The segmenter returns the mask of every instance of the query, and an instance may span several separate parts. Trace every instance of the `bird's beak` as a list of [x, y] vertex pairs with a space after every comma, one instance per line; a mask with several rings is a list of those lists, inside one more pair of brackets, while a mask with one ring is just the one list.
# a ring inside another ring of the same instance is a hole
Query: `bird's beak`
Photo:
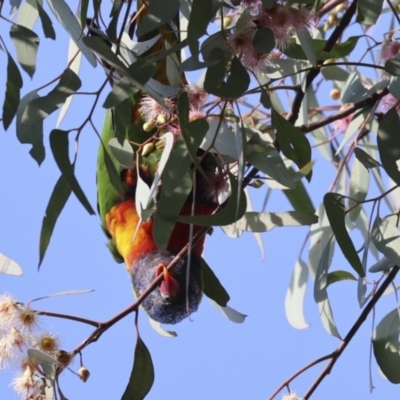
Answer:
[[158, 276], [163, 273], [163, 280], [161, 281], [160, 288], [159, 288], [162, 296], [165, 297], [174, 297], [178, 294], [180, 287], [178, 281], [173, 277], [164, 264], [160, 264], [157, 268], [157, 276]]

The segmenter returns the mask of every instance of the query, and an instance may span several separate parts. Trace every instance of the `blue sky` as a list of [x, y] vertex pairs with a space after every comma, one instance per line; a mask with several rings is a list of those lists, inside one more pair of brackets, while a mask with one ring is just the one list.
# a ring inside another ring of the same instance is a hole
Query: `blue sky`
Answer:
[[[203, 400], [208, 399], [265, 399], [287, 378], [306, 364], [333, 351], [341, 343], [326, 333], [321, 325], [317, 307], [313, 300], [311, 282], [306, 296], [305, 315], [310, 327], [305, 330], [294, 330], [285, 317], [284, 300], [292, 271], [308, 228], [277, 228], [262, 235], [266, 254], [264, 262], [251, 234], [245, 234], [237, 240], [229, 239], [216, 227], [212, 236], [207, 236], [204, 256], [231, 296], [229, 305], [248, 316], [244, 324], [235, 324], [222, 317], [206, 298], [192, 318], [172, 327], [178, 334], [178, 338], [168, 339], [160, 336], [150, 327], [145, 314], [141, 311], [139, 325], [141, 337], [151, 352], [155, 369], [155, 383], [147, 399]], [[16, 138], [14, 125], [1, 135], [0, 154], [0, 252], [16, 260], [25, 271], [22, 277], [0, 276], [0, 293], [7, 292], [23, 302], [48, 294], [78, 289], [96, 289], [93, 293], [48, 299], [35, 303], [36, 308], [81, 316], [100, 321], [106, 320], [131, 304], [133, 297], [129, 280], [123, 267], [113, 261], [106, 247], [98, 216], [90, 216], [72, 194], [58, 222], [41, 270], [37, 272], [39, 233], [46, 205], [59, 174], [48, 145], [48, 136], [57, 119], [53, 115], [45, 123], [46, 159], [40, 169], [29, 155], [29, 146], [21, 145]], [[131, 314], [107, 332], [98, 341], [85, 349], [83, 355], [84, 364], [92, 373], [86, 384], [66, 370], [59, 381], [68, 400], [104, 399], [119, 399], [124, 390], [131, 369], [136, 338]], [[319, 399], [359, 399], [369, 396], [369, 356], [372, 321], [370, 317], [312, 398]], [[32, 83], [25, 73], [23, 94], [55, 77], [66, 66], [67, 39], [61, 28], [55, 24], [60, 40], [54, 43], [43, 39], [39, 49], [38, 70]], [[356, 296], [356, 284], [351, 281], [330, 286], [329, 293], [339, 331], [344, 336], [360, 313]], [[98, 140], [89, 127], [81, 137], [76, 174], [92, 205], [96, 203], [95, 175]], [[74, 322], [51, 318], [42, 318], [41, 325], [59, 335], [65, 350], [73, 349], [90, 334], [93, 328]], [[317, 207], [334, 176], [334, 170], [314, 152], [316, 163], [312, 184], [306, 184]], [[74, 99], [63, 128], [79, 126], [87, 114], [89, 97]], [[394, 398], [399, 389], [381, 377], [372, 359], [372, 374], [376, 388], [371, 398]], [[104, 77], [100, 67], [93, 71], [84, 60], [82, 74], [86, 91], [98, 88]], [[324, 364], [320, 364], [305, 373], [290, 385], [301, 396], [316, 378]], [[18, 398], [8, 386], [13, 374], [9, 370], [0, 373], [0, 400], [13, 400]], [[290, 206], [281, 192], [274, 191], [268, 204], [267, 211], [287, 211]], [[395, 306], [394, 296], [383, 299], [377, 310], [378, 319]], [[252, 192], [255, 210], [260, 209], [266, 191], [266, 187]], [[338, 248], [331, 269], [347, 269], [346, 264]], [[93, 118], [97, 128], [101, 128], [104, 112], [99, 106]], [[4, 71], [0, 77], [0, 87], [5, 88], [5, 75]], [[6, 56], [2, 52], [1, 64], [5, 72]], [[7, 26], [4, 22], [1, 31], [8, 38]], [[75, 371], [79, 368], [77, 360], [73, 366]]]

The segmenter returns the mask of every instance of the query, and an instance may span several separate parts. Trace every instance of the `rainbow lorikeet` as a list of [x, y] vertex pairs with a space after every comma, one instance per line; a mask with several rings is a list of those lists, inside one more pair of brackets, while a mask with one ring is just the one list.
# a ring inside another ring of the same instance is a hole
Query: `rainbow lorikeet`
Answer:
[[[166, 248], [161, 249], [156, 243], [153, 233], [155, 215], [143, 222], [139, 215], [135, 198], [139, 180], [151, 186], [155, 178], [163, 151], [163, 137], [157, 129], [143, 129], [144, 122], [140, 109], [143, 93], [138, 91], [128, 100], [129, 123], [125, 130], [125, 139], [131, 143], [132, 147], [139, 154], [131, 159], [131, 166], [123, 165], [115, 158], [110, 150], [109, 143], [111, 139], [118, 138], [118, 110], [114, 109], [107, 112], [102, 134], [102, 142], [99, 149], [97, 177], [98, 199], [98, 207], [103, 229], [109, 239], [108, 246], [117, 261], [124, 262], [132, 281], [134, 292], [138, 297], [158, 275], [163, 275], [162, 283], [143, 301], [142, 306], [152, 319], [162, 323], [175, 324], [197, 310], [202, 296], [202, 282], [200, 260], [204, 244], [204, 236], [195, 244], [191, 251], [189, 269], [187, 256], [180, 260], [169, 272], [166, 267], [188, 242], [190, 235], [190, 224], [175, 223]], [[194, 186], [180, 210], [179, 215], [211, 215], [218, 205], [216, 193], [212, 188], [216, 180], [221, 179], [217, 172], [217, 164], [213, 154], [201, 154], [200, 161], [201, 173], [192, 166], [188, 170], [194, 177]], [[179, 41], [178, 18], [171, 24], [166, 24], [156, 30], [137, 37], [139, 41], [146, 42], [160, 35], [158, 40], [139, 57], [145, 58], [164, 50]], [[153, 79], [164, 85], [170, 85], [170, 79], [167, 73], [168, 59], [163, 59], [157, 63]], [[111, 178], [110, 162], [119, 175], [119, 191]], [[142, 3], [138, 0], [138, 9], [142, 11], [136, 20], [138, 27], [146, 14], [142, 7]], [[155, 207], [163, 192], [162, 179], [154, 197]], [[140, 145], [145, 142], [150, 144], [150, 152]], [[186, 79], [178, 72], [182, 88]], [[192, 234], [200, 231], [200, 227], [194, 226]], [[173, 53], [173, 63], [180, 57]], [[169, 100], [175, 102], [175, 98]]]

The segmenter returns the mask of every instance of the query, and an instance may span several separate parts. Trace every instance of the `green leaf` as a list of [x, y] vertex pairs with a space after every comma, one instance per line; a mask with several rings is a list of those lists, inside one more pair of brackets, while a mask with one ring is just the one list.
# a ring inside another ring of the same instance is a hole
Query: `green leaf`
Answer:
[[[344, 42], [340, 43], [336, 43], [333, 47], [330, 52], [324, 51], [323, 49], [328, 41], [320, 39], [313, 39], [312, 41], [316, 54], [317, 60], [325, 60], [333, 58], [340, 58], [345, 57], [351, 53], [354, 49], [357, 43], [361, 36], [353, 36]], [[284, 54], [291, 58], [304, 60], [308, 59], [301, 45], [296, 44], [293, 40], [293, 43], [283, 50], [282, 50]]]
[[341, 270], [339, 270], [328, 273], [327, 278], [327, 286], [328, 286], [334, 283], [345, 280], [350, 280], [357, 281], [357, 280], [354, 276], [354, 275], [349, 272]]
[[400, 76], [400, 60], [394, 59], [390, 59], [386, 61], [384, 67], [386, 72], [387, 72], [392, 75], [396, 76]]
[[35, 349], [28, 349], [27, 351], [28, 357], [34, 364], [38, 364], [42, 366], [46, 379], [50, 381], [53, 385], [56, 375], [56, 368], [59, 364], [59, 362], [47, 354], [39, 350]]
[[[39, 14], [37, 6], [37, 0], [27, 0], [21, 6], [18, 11], [16, 23], [27, 28], [32, 30], [38, 18]], [[41, 4], [44, 0], [40, 0]]]
[[16, 48], [18, 61], [21, 66], [28, 74], [32, 78], [35, 72], [36, 68], [36, 57], [38, 49], [39, 43], [39, 39], [36, 33], [25, 27], [17, 24], [12, 24], [10, 31], [10, 36]]
[[316, 66], [317, 62], [317, 59], [315, 50], [313, 45], [313, 41], [310, 33], [307, 29], [303, 29], [298, 32], [297, 35], [303, 50], [308, 59], [313, 66]]
[[[46, 38], [49, 38], [54, 40], [56, 39], [56, 35], [53, 27], [52, 22], [48, 15], [45, 11], [41, 5], [38, 0], [36, 0], [36, 4], [38, 9], [39, 15], [41, 22], [43, 31]], [[86, 0], [87, 4], [88, 0]], [[86, 20], [85, 18], [85, 22], [86, 24]]]
[[69, 141], [68, 136], [69, 132], [55, 129], [50, 132], [50, 146], [55, 160], [61, 172], [63, 177], [80, 202], [89, 213], [89, 214], [94, 215], [95, 213], [82, 189], [81, 188], [74, 174], [74, 164], [71, 164], [69, 158]]
[[22, 78], [19, 70], [15, 62], [9, 53], [7, 53], [8, 58], [7, 71], [7, 80], [6, 85], [5, 100], [4, 100], [2, 117], [4, 129], [7, 130], [15, 116], [20, 102], [20, 89], [22, 88], [23, 84]]
[[382, 219], [378, 216], [375, 219], [371, 233], [371, 237], [374, 244], [377, 249], [396, 265], [400, 266], [400, 233], [397, 227], [397, 216], [393, 216]]
[[120, 400], [143, 400], [149, 392], [154, 382], [154, 369], [150, 353], [146, 346], [140, 337], [138, 335], [135, 351], [133, 368], [129, 380], [127, 387]]
[[116, 105], [113, 109], [113, 120], [115, 135], [119, 143], [123, 144], [126, 136], [127, 130], [130, 125], [132, 121], [132, 102], [130, 98], [127, 98]]
[[239, 229], [252, 232], [267, 232], [275, 227], [290, 226], [301, 226], [314, 224], [318, 222], [318, 218], [316, 215], [297, 211], [289, 211], [287, 212], [278, 212], [274, 213], [258, 212], [246, 212], [242, 218], [235, 222], [235, 226]]
[[304, 315], [304, 302], [308, 279], [308, 266], [303, 260], [299, 259], [296, 262], [291, 279], [285, 298], [285, 306], [286, 316], [290, 324], [297, 329], [304, 329], [309, 327], [309, 325], [306, 321]]
[[[305, 135], [273, 109], [272, 111], [272, 123], [276, 130], [276, 137], [284, 155], [296, 163], [299, 168], [301, 168], [308, 164], [311, 160], [311, 147], [308, 140]], [[311, 178], [311, 172], [307, 177], [309, 181]]]
[[213, 48], [209, 55], [209, 60], [212, 64], [208, 67], [206, 72], [203, 85], [205, 90], [210, 93], [215, 89], [222, 84], [224, 78], [226, 73], [226, 65], [224, 53], [222, 49], [218, 48]]
[[122, 146], [116, 138], [111, 138], [108, 144], [112, 154], [121, 166], [121, 167], [131, 169], [134, 167], [135, 153], [131, 145], [128, 140], [124, 139]]
[[[201, 143], [200, 148], [206, 151], [211, 149], [215, 149], [222, 157], [226, 161], [232, 161], [237, 160], [239, 156], [237, 152], [234, 134], [227, 124], [218, 120], [213, 120], [208, 123], [208, 130], [204, 138]], [[228, 156], [226, 160], [224, 156]]]
[[267, 54], [271, 52], [275, 47], [275, 38], [273, 32], [268, 28], [258, 28], [255, 32], [253, 39], [253, 46], [256, 51], [263, 54]]
[[399, 342], [400, 320], [399, 315], [399, 311], [396, 307], [382, 319], [376, 327], [373, 334], [372, 341], [375, 358], [381, 370], [390, 382], [397, 384], [400, 383], [400, 358], [399, 353], [400, 349]]
[[353, 243], [347, 231], [345, 223], [345, 211], [344, 196], [336, 193], [327, 193], [324, 197], [324, 205], [329, 221], [338, 243], [345, 257], [360, 277], [365, 277], [365, 272]]
[[[87, 15], [89, 3], [89, 0], [81, 0], [80, 5], [80, 23], [81, 27], [85, 27], [87, 23]], [[95, 10], [94, 15], [98, 15]], [[93, 7], [95, 8], [95, 6]]]
[[189, 47], [191, 53], [193, 57], [198, 58], [199, 49], [198, 46], [198, 39], [207, 33], [207, 28], [212, 18], [213, 14], [213, 0], [193, 0], [191, 10], [188, 26], [187, 30]]
[[212, 270], [208, 265], [202, 257], [201, 260], [201, 267], [203, 282], [203, 291], [206, 296], [214, 301], [219, 305], [223, 307], [227, 306], [228, 301], [230, 300], [230, 296], [222, 285], [217, 277]]
[[[288, 190], [284, 190], [283, 193], [287, 198], [295, 210], [298, 211], [310, 213], [315, 213], [315, 208], [309, 195], [302, 181], [295, 181], [296, 188]], [[289, 171], [294, 172], [292, 168], [290, 168]]]
[[[309, 261], [309, 266], [312, 277], [315, 280], [318, 269], [320, 265], [321, 258], [323, 257], [327, 244], [331, 243], [333, 233], [324, 207], [322, 203], [315, 212], [318, 216], [318, 223], [310, 226], [310, 238]], [[335, 247], [333, 245], [329, 248], [333, 254]]]
[[15, 261], [8, 257], [0, 253], [0, 273], [6, 274], [9, 275], [21, 276], [23, 274], [23, 270], [22, 269]]
[[168, 7], [165, 6], [165, 0], [152, 0], [149, 4], [145, 14], [145, 16], [138, 26], [137, 33], [139, 37], [154, 30], [174, 19], [177, 13], [179, 13], [179, 0], [168, 0]]
[[337, 329], [329, 299], [327, 289], [327, 282], [328, 270], [332, 260], [334, 247], [332, 237], [331, 237], [324, 247], [319, 260], [315, 276], [314, 291], [314, 298], [318, 306], [322, 323], [326, 331], [330, 334], [341, 339], [340, 335]]
[[250, 84], [250, 77], [246, 69], [242, 64], [236, 56], [231, 61], [229, 72], [229, 75], [226, 82], [221, 84], [220, 86], [208, 92], [222, 98], [236, 99], [242, 96], [248, 88]]
[[228, 318], [231, 322], [238, 323], [242, 323], [244, 322], [247, 315], [241, 313], [228, 306], [224, 307], [221, 306], [217, 303], [214, 300], [210, 299], [211, 302], [224, 317]]
[[[238, 198], [238, 183], [236, 179], [231, 174], [229, 175], [231, 186], [231, 191], [232, 193], [228, 200], [227, 205], [221, 210], [212, 215], [204, 216], [205, 215], [185, 216], [179, 216], [177, 220], [180, 222], [202, 226], [213, 226], [228, 225], [232, 223], [241, 218], [244, 214], [246, 210], [246, 198], [244, 192], [241, 193], [239, 201]], [[238, 200], [239, 202], [239, 207], [237, 208]]]
[[72, 39], [89, 62], [93, 67], [96, 67], [96, 59], [92, 51], [88, 49], [83, 40], [85, 36], [79, 23], [77, 19], [69, 7], [67, 3], [63, 0], [47, 0], [51, 10], [56, 18], [68, 33]]
[[166, 196], [163, 191], [157, 205], [157, 210], [154, 216], [153, 233], [153, 238], [159, 248], [166, 249], [168, 245], [169, 239], [175, 226], [176, 221], [184, 203], [187, 199], [193, 185], [191, 176], [193, 175], [188, 170], [181, 180], [179, 186], [177, 186], [174, 192], [170, 196]]
[[280, 155], [276, 149], [273, 145], [269, 145], [267, 151], [255, 152], [247, 156], [247, 161], [251, 164], [256, 168], [265, 173], [271, 178], [285, 187], [289, 189], [293, 189], [296, 187], [294, 182], [289, 172]]
[[178, 136], [176, 140], [163, 175], [163, 191], [166, 196], [170, 196], [180, 184], [181, 180], [186, 173], [190, 172], [190, 168], [193, 162], [196, 161], [196, 166], [199, 170], [201, 168], [198, 164], [196, 157], [196, 152], [208, 129], [209, 125], [205, 119], [196, 120], [188, 123], [188, 118], [184, 117], [185, 112], [182, 98], [182, 93], [178, 103], [178, 111], [182, 135]]
[[99, 55], [103, 59], [112, 67], [119, 71], [127, 73], [127, 68], [123, 62], [119, 59], [109, 46], [101, 37], [89, 36], [84, 36], [82, 40], [83, 40], [84, 44]]
[[58, 180], [54, 188], [52, 193], [43, 218], [40, 236], [39, 249], [39, 261], [38, 268], [40, 268], [46, 252], [48, 246], [56, 223], [58, 218], [68, 199], [71, 193], [71, 190], [62, 175]]
[[374, 25], [382, 13], [383, 4], [383, 0], [358, 0], [357, 5], [357, 16], [356, 21], [361, 24], [368, 25]]
[[166, 330], [163, 328], [161, 323], [152, 319], [149, 316], [149, 322], [152, 328], [158, 333], [162, 336], [170, 338], [178, 336], [177, 335], [177, 333], [173, 331]]
[[43, 121], [40, 121], [37, 125], [33, 126], [26, 126], [21, 123], [22, 116], [27, 105], [33, 100], [39, 97], [37, 93], [37, 89], [27, 94], [21, 99], [19, 107], [17, 112], [16, 127], [16, 132], [18, 140], [23, 144], [31, 144], [32, 147], [29, 153], [32, 157], [37, 162], [40, 167], [45, 158], [45, 148], [43, 142]]
[[357, 146], [354, 150], [355, 157], [368, 169], [380, 167], [381, 165], [380, 163], [373, 158], [366, 152]]
[[379, 124], [377, 143], [381, 162], [383, 167], [389, 176], [396, 184], [400, 185], [400, 172], [397, 164], [400, 157], [400, 121], [395, 107], [393, 107], [383, 116]]
[[324, 64], [324, 67], [321, 68], [321, 73], [325, 79], [330, 80], [339, 81], [343, 82], [347, 81], [349, 74], [346, 70], [343, 69], [334, 65]]
[[111, 108], [115, 106], [134, 95], [139, 91], [134, 85], [127, 77], [123, 77], [118, 83], [114, 85], [111, 91], [106, 98], [102, 106], [107, 109]]
[[76, 92], [81, 86], [81, 81], [79, 78], [71, 69], [67, 68], [62, 74], [56, 87], [45, 96], [34, 99], [27, 105], [22, 115], [21, 120], [22, 124], [29, 126], [34, 126], [38, 124], [64, 104], [68, 97]]
[[[364, 201], [368, 192], [369, 184], [369, 173], [366, 167], [356, 158], [353, 163], [351, 172], [350, 189], [349, 198], [350, 196], [348, 207], [351, 208], [355, 206], [356, 202], [360, 202]], [[361, 211], [362, 207], [363, 206], [359, 205], [349, 212], [349, 217], [352, 221], [356, 220]]]

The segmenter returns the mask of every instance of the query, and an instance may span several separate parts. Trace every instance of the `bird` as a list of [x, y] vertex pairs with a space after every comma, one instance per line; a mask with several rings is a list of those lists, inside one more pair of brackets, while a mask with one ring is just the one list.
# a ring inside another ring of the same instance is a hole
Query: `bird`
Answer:
[[[139, 107], [145, 95], [140, 91], [129, 98], [130, 106], [130, 115], [124, 116], [129, 122], [125, 137], [139, 154], [137, 158], [132, 158], [131, 165], [121, 165], [110, 150], [109, 141], [118, 136], [116, 132], [116, 112], [112, 110], [107, 112], [102, 132], [98, 156], [97, 177], [98, 207], [102, 228], [109, 240], [107, 246], [117, 262], [124, 263], [132, 282], [133, 290], [138, 298], [158, 276], [162, 276], [161, 282], [142, 302], [142, 306], [151, 319], [163, 324], [176, 324], [197, 311], [202, 297], [202, 284], [201, 257], [204, 246], [205, 236], [201, 237], [188, 254], [178, 260], [177, 264], [169, 270], [167, 267], [181, 250], [187, 245], [190, 236], [199, 232], [202, 228], [194, 225], [191, 232], [190, 225], [178, 222], [175, 223], [166, 248], [159, 248], [154, 237], [155, 213], [146, 221], [141, 219], [135, 200], [139, 179], [149, 186], [153, 184], [163, 152], [163, 138], [154, 127], [147, 128]], [[188, 171], [194, 176], [192, 189], [187, 196], [178, 215], [211, 215], [218, 206], [217, 193], [216, 189], [225, 179], [215, 155], [211, 153], [205, 153], [200, 150], [197, 155], [201, 171], [192, 164]], [[138, 37], [138, 42], [146, 42], [160, 36], [149, 50], [135, 57], [145, 59], [164, 50], [167, 44], [172, 46], [179, 41], [179, 19], [177, 14], [174, 20]], [[152, 78], [163, 85], [170, 85], [170, 77], [167, 73], [168, 62], [165, 58], [158, 62]], [[139, 0], [135, 22], [139, 26], [146, 16], [147, 7]], [[152, 200], [156, 209], [158, 201], [163, 194], [162, 176], [161, 181], [156, 190]], [[118, 191], [110, 175], [110, 167], [115, 169], [120, 188]], [[175, 77], [180, 78], [182, 88], [186, 82], [184, 75], [176, 67]], [[176, 103], [176, 96], [167, 100], [170, 105]], [[174, 53], [173, 63], [180, 58]]]

